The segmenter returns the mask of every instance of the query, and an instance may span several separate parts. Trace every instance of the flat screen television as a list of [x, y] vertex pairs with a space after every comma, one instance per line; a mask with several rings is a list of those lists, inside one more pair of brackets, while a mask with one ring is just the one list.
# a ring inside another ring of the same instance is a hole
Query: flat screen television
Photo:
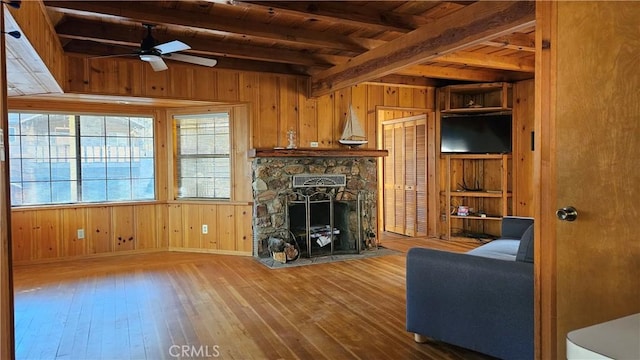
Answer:
[[447, 153], [491, 154], [511, 153], [512, 149], [512, 118], [511, 114], [499, 113], [494, 114], [470, 115], [452, 115], [442, 116], [441, 123], [441, 153]]

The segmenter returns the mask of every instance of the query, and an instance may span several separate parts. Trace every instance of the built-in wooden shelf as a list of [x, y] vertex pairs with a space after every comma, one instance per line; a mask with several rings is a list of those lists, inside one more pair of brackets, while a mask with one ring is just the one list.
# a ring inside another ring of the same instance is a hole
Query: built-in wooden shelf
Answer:
[[384, 157], [388, 156], [388, 150], [364, 149], [339, 149], [341, 148], [331, 149], [305, 148], [289, 149], [258, 148], [256, 149], [250, 149], [248, 152], [248, 158], [265, 157]]

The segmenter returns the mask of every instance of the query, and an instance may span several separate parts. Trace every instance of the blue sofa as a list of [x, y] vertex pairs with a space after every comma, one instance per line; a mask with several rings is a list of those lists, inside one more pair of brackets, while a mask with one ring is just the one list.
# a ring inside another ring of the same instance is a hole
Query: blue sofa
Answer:
[[502, 237], [466, 253], [454, 253], [422, 248], [411, 248], [407, 255], [406, 282], [406, 295], [407, 299], [406, 322], [407, 331], [415, 333], [416, 341], [422, 342], [425, 337], [452, 344], [503, 359], [534, 359], [534, 293], [533, 270], [533, 218], [505, 217], [502, 222]]

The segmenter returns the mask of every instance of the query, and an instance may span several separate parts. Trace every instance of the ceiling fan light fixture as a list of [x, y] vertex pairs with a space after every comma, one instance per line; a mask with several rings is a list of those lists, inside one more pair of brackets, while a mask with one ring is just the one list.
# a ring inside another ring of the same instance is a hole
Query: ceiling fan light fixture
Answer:
[[138, 57], [143, 61], [150, 62], [156, 61], [161, 58], [160, 57], [156, 55], [150, 54], [142, 54]]

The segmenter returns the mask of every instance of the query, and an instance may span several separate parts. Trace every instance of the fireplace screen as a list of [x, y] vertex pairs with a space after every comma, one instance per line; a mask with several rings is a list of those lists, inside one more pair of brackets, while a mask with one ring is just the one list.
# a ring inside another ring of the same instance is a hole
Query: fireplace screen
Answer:
[[334, 192], [306, 192], [294, 191], [287, 196], [286, 217], [289, 229], [296, 239], [303, 255], [307, 257], [351, 253], [359, 253], [361, 248], [361, 224], [359, 220], [360, 212], [359, 200], [337, 200]]

